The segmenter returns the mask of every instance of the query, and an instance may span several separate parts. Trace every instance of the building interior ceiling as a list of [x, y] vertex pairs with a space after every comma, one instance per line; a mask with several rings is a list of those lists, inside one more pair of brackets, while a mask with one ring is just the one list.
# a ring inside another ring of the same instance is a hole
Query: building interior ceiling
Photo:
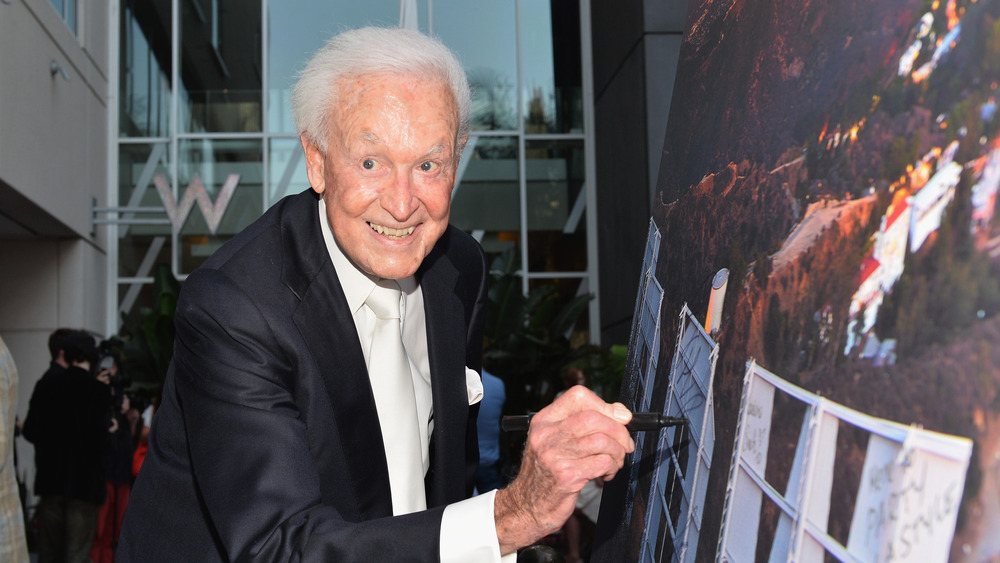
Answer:
[[[181, 58], [180, 77], [184, 90], [196, 96], [210, 91], [224, 100], [230, 92], [259, 91], [262, 85], [260, 43], [261, 39], [261, 20], [259, 7], [253, 10], [234, 0], [220, 1], [215, 5], [207, 0], [193, 0], [184, 4], [180, 12]], [[160, 67], [167, 76], [171, 76], [171, 6], [169, 0], [137, 1], [129, 2], [135, 18], [143, 32]]]

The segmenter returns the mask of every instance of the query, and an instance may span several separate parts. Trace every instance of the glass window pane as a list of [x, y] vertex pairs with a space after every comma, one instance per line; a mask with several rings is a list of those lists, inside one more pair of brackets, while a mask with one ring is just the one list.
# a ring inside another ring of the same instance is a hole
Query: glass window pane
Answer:
[[[170, 267], [172, 246], [170, 233], [162, 234], [152, 234], [148, 228], [132, 230], [130, 235], [122, 238], [119, 244], [119, 256], [118, 273], [119, 277], [138, 278], [145, 278], [153, 276], [158, 266], [163, 265]], [[165, 229], [170, 229], [169, 224]]]
[[468, 164], [460, 173], [451, 208], [450, 222], [457, 227], [469, 232], [482, 231], [481, 243], [489, 256], [489, 261], [508, 248], [517, 244], [520, 230], [520, 207], [519, 176], [516, 137], [473, 137], [469, 139], [463, 158], [468, 158]]
[[262, 173], [262, 143], [257, 140], [192, 140], [181, 142], [179, 160], [179, 196], [175, 196], [178, 208], [183, 208], [183, 198], [197, 198], [203, 190], [209, 204], [210, 214], [206, 214], [199, 204], [193, 205], [179, 232], [177, 252], [181, 275], [190, 273], [214, 252], [217, 248], [260, 216], [263, 212]]
[[269, 156], [268, 206], [278, 202], [282, 198], [288, 195], [296, 194], [306, 189], [310, 184], [306, 174], [304, 154], [299, 139], [295, 138], [277, 138], [271, 140]]
[[262, 130], [262, 109], [261, 10], [259, 0], [187, 0], [180, 3], [180, 78], [182, 87], [180, 109], [180, 128], [186, 132], [258, 132]]
[[433, 13], [433, 33], [458, 54], [473, 90], [473, 105], [472, 128], [476, 130], [516, 130], [518, 126], [517, 108], [516, 13], [514, 2], [469, 2], [465, 0], [434, 0], [432, 5]]
[[578, 2], [551, 2], [547, 0], [521, 0], [522, 74], [522, 94], [526, 133], [579, 133], [583, 131], [583, 114], [579, 11]]
[[[563, 312], [567, 310], [573, 300], [580, 296], [585, 296], [589, 294], [588, 284], [585, 278], [534, 278], [529, 280], [529, 292], [543, 287], [552, 286], [554, 306], [553, 311]], [[588, 310], [585, 306], [580, 309], [580, 313], [570, 332], [569, 340], [573, 346], [580, 346], [589, 343], [589, 317]]]
[[153, 283], [123, 283], [118, 285], [118, 301], [119, 315], [133, 316], [137, 319], [144, 309], [148, 310], [154, 306]]
[[[268, 57], [268, 131], [290, 133], [295, 132], [290, 105], [290, 94], [296, 80], [296, 74], [303, 68], [309, 57], [339, 30], [356, 28], [368, 25], [395, 26], [399, 24], [399, 0], [369, 0], [363, 3], [350, 0], [274, 0], [268, 3], [268, 32], [269, 36]], [[422, 22], [426, 22], [426, 0], [417, 3]]]
[[65, 13], [63, 14], [64, 20], [71, 31], [75, 35], [77, 35], [78, 26], [77, 25], [77, 0], [65, 0]]
[[587, 268], [585, 167], [582, 140], [541, 140], [526, 142], [528, 258], [530, 272], [556, 271], [569, 272], [584, 272]]
[[119, 185], [117, 206], [130, 207], [154, 208], [159, 211], [138, 213], [126, 212], [118, 214], [121, 220], [158, 220], [162, 224], [118, 224], [119, 247], [118, 275], [122, 277], [151, 277], [158, 264], [170, 265], [171, 234], [172, 230], [164, 208], [164, 203], [157, 190], [156, 185], [170, 186], [168, 143], [151, 144], [121, 144], [119, 150], [118, 169]]
[[124, 0], [122, 4], [120, 36], [120, 71], [119, 135], [127, 137], [162, 137], [170, 134], [171, 88], [170, 17], [169, 2], [160, 1], [154, 2]]

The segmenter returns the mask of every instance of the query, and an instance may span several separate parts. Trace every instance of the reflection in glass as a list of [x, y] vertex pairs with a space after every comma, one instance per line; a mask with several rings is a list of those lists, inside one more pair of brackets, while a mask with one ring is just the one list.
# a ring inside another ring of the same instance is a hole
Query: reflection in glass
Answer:
[[[160, 181], [170, 185], [168, 143], [149, 144], [119, 144], [118, 173], [119, 182], [118, 195], [118, 206], [162, 209], [164, 204], [155, 187], [155, 182]], [[150, 277], [157, 264], [170, 265], [171, 228], [170, 224], [150, 225], [131, 225], [123, 224], [118, 226], [119, 245], [118, 275], [122, 277]], [[166, 215], [162, 210], [154, 213], [120, 213], [120, 219], [165, 219]]]
[[547, 0], [521, 0], [522, 75], [522, 92], [526, 133], [579, 133], [583, 131], [583, 114], [579, 11], [579, 4], [575, 2], [551, 2]]
[[[193, 197], [203, 188], [211, 206], [208, 218], [199, 205], [194, 205], [179, 232], [178, 262], [181, 274], [189, 273], [211, 255], [218, 247], [260, 216], [263, 212], [262, 173], [262, 146], [259, 140], [189, 140], [180, 144], [177, 206], [186, 197]], [[226, 199], [227, 189], [231, 199]]]
[[180, 79], [182, 87], [180, 109], [180, 126], [183, 132], [258, 132], [262, 130], [262, 106], [261, 15], [260, 0], [186, 0], [180, 3]]
[[457, 227], [469, 232], [482, 233], [481, 243], [491, 259], [517, 243], [520, 230], [520, 200], [516, 137], [480, 137], [472, 136], [466, 145], [464, 158], [469, 160], [457, 182], [451, 209], [450, 222]]
[[[338, 31], [370, 25], [394, 26], [399, 24], [399, 0], [368, 0], [364, 2], [349, 0], [285, 0], [268, 4], [268, 27], [269, 43], [267, 55], [268, 59], [268, 127], [271, 132], [295, 133], [290, 104], [291, 90], [297, 78], [296, 73], [302, 69], [311, 55]], [[421, 21], [426, 19], [426, 0], [418, 2]]]
[[545, 140], [526, 142], [528, 257], [529, 271], [584, 272], [587, 268], [585, 167], [582, 140]]
[[[157, 266], [164, 265], [170, 268], [171, 262], [171, 241], [170, 234], [156, 235], [149, 233], [147, 229], [138, 229], [131, 235], [120, 240], [119, 247], [119, 255], [118, 276], [124, 278], [150, 278], [154, 273]], [[165, 229], [170, 229], [169, 224]]]
[[118, 285], [118, 305], [120, 314], [128, 315], [137, 314], [144, 309], [151, 309], [155, 306], [154, 299], [153, 283], [122, 283]]
[[285, 196], [299, 193], [309, 187], [309, 181], [306, 175], [304, 154], [299, 139], [295, 138], [277, 138], [271, 140], [269, 156], [269, 174], [268, 183], [269, 189], [267, 205], [272, 205]]
[[466, 71], [473, 93], [472, 130], [516, 130], [518, 126], [517, 105], [517, 83], [516, 6], [514, 2], [469, 2], [465, 0], [434, 0], [432, 5], [433, 13], [433, 32], [449, 47], [460, 55], [460, 59]]
[[77, 35], [78, 31], [78, 7], [77, 0], [64, 0], [65, 8], [64, 19], [67, 25], [74, 35]]
[[[552, 311], [561, 311], [576, 297], [590, 294], [586, 278], [563, 278], [533, 278], [528, 281], [529, 291], [544, 287], [551, 286], [553, 290], [555, 304]], [[583, 313], [578, 317], [571, 331], [570, 341], [573, 346], [580, 346], [589, 342], [589, 316], [584, 308]]]
[[163, 0], [151, 1], [123, 0], [121, 10], [120, 71], [119, 135], [127, 137], [162, 137], [170, 135], [171, 86], [170, 81], [171, 58], [170, 47], [170, 2]]
[[49, 0], [52, 6], [73, 34], [77, 36], [77, 0]]

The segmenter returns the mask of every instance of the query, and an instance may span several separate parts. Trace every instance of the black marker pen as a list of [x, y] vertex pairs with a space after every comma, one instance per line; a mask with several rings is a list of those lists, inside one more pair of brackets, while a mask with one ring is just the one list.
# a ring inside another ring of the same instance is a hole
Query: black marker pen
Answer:
[[[685, 426], [689, 424], [688, 418], [668, 416], [653, 412], [636, 412], [626, 427], [630, 431], [651, 431], [674, 426]], [[501, 426], [504, 431], [523, 431], [528, 429], [533, 413], [526, 415], [518, 415], [504, 416], [501, 421]]]

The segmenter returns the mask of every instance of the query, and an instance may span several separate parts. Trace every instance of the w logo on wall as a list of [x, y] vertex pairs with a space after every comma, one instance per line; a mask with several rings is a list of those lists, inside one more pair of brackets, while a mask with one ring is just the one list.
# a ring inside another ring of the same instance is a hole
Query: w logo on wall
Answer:
[[229, 204], [240, 178], [239, 174], [230, 174], [223, 184], [214, 204], [208, 194], [199, 175], [195, 174], [178, 203], [172, 194], [170, 185], [165, 175], [159, 173], [152, 178], [175, 232], [179, 232], [189, 215], [196, 200], [204, 217], [210, 233], [214, 235]]

